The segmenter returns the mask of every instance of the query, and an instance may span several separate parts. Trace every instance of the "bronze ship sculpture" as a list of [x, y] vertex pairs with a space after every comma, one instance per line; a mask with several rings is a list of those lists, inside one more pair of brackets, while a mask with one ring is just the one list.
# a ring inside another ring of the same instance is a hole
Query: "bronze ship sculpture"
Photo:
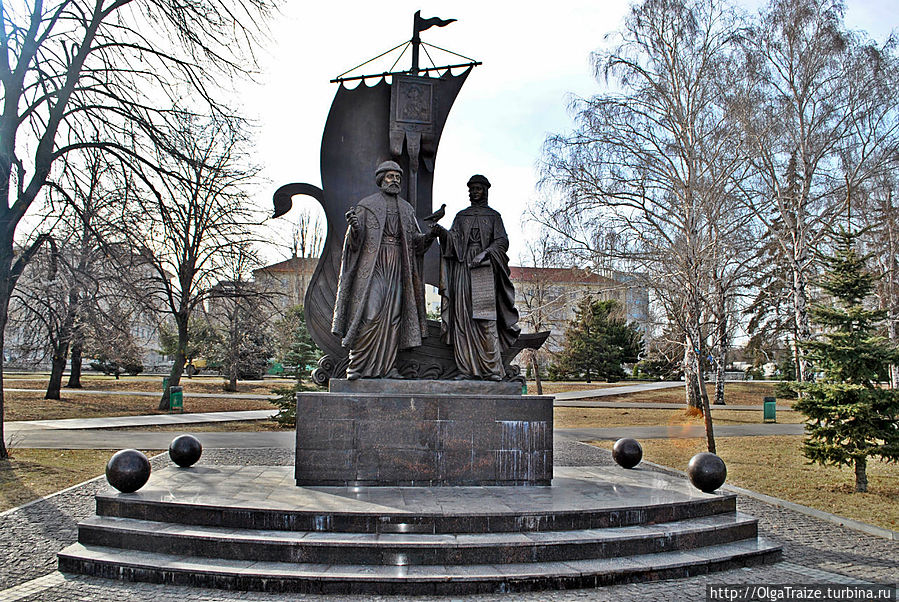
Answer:
[[[308, 331], [315, 342], [324, 353], [312, 375], [314, 381], [321, 385], [346, 374], [347, 350], [341, 346], [340, 338], [331, 332], [332, 314], [336, 297], [342, 245], [346, 222], [345, 214], [355, 201], [372, 193], [372, 168], [386, 159], [397, 162], [405, 172], [402, 195], [412, 206], [423, 230], [428, 222], [439, 220], [443, 208], [433, 211], [433, 181], [438, 144], [452, 105], [472, 70], [481, 63], [453, 52], [440, 49], [468, 62], [423, 68], [419, 66], [420, 49], [429, 45], [420, 40], [420, 33], [433, 26], [443, 27], [455, 20], [423, 19], [417, 11], [414, 18], [413, 38], [391, 50], [412, 48], [411, 69], [368, 75], [349, 75], [372, 61], [360, 65], [331, 80], [339, 84], [323, 132], [320, 157], [322, 188], [306, 183], [293, 183], [280, 186], [274, 194], [274, 218], [290, 211], [294, 195], [310, 195], [321, 204], [326, 217], [327, 231], [321, 257], [306, 290], [304, 305]], [[421, 347], [400, 351], [397, 363], [399, 374], [408, 379], [448, 379], [457, 375], [452, 349], [440, 340], [440, 321], [428, 320], [428, 334]], [[525, 381], [512, 361], [523, 348], [539, 348], [550, 333], [523, 334], [502, 356], [507, 380]], [[439, 286], [439, 250], [433, 247], [424, 257], [423, 273], [426, 284]], [[355, 88], [348, 87], [347, 82], [359, 82]], [[463, 70], [455, 76], [452, 69]]]

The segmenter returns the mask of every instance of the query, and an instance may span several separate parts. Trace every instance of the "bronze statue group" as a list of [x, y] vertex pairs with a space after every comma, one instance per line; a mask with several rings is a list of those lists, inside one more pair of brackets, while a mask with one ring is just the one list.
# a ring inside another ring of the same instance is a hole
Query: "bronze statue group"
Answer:
[[377, 167], [375, 178], [379, 191], [361, 200], [346, 213], [348, 226], [344, 242], [332, 327], [332, 331], [349, 351], [348, 379], [371, 378], [401, 378], [395, 367], [398, 350], [421, 346], [427, 327], [422, 258], [435, 239], [439, 240], [441, 252], [440, 288], [441, 296], [441, 335], [445, 343], [451, 346], [459, 373], [456, 379], [502, 380], [505, 375], [501, 354], [519, 337], [518, 314], [514, 306], [514, 290], [509, 276], [508, 239], [500, 214], [487, 205], [489, 182], [483, 175], [473, 175], [468, 182], [470, 206], [457, 214], [450, 229], [446, 230], [434, 220], [428, 232], [421, 231], [411, 205], [399, 196], [404, 171], [396, 162], [386, 161]]

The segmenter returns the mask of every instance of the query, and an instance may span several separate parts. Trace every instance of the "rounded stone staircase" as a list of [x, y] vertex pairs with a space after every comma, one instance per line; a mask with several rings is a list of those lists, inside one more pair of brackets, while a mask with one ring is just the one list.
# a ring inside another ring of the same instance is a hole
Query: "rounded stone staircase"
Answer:
[[59, 553], [59, 570], [117, 579], [231, 589], [315, 593], [452, 594], [601, 586], [636, 581], [682, 577], [778, 560], [781, 548], [759, 538], [756, 519], [737, 512], [734, 495], [702, 494], [683, 479], [642, 470], [601, 467], [557, 468], [552, 487], [295, 487], [292, 467], [224, 466], [160, 470], [142, 490], [131, 495], [111, 491], [97, 495], [97, 515], [79, 524], [79, 541]]

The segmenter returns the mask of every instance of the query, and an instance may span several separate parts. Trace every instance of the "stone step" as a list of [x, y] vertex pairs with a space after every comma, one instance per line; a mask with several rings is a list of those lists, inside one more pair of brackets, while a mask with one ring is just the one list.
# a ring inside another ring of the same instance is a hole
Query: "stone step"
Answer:
[[[236, 501], [213, 498], [206, 502], [187, 495], [185, 500], [168, 500], [163, 489], [158, 500], [151, 496], [156, 492], [127, 495], [108, 492], [96, 496], [97, 515], [211, 527], [295, 531], [328, 531], [358, 533], [482, 533], [581, 530], [668, 522], [735, 512], [737, 495], [723, 494], [672, 500], [658, 496], [658, 501], [647, 500], [633, 506], [568, 502], [546, 502], [547, 509], [534, 510], [535, 504], [528, 510], [507, 507], [502, 511], [483, 511], [488, 502], [478, 489], [499, 490], [503, 488], [457, 488], [451, 494], [470, 497], [469, 504], [446, 504], [440, 511], [398, 512], [394, 503], [376, 503], [361, 509], [328, 509], [323, 504], [333, 498], [345, 499], [331, 493], [331, 488], [294, 488], [308, 496], [319, 493], [320, 497], [311, 501], [316, 507], [312, 509], [249, 506]], [[531, 502], [536, 489], [510, 487], [509, 497], [520, 494], [522, 502]], [[414, 494], [400, 488], [383, 488], [397, 491], [400, 498]], [[505, 500], [510, 506], [515, 500]], [[334, 488], [343, 494], [344, 489]]]
[[59, 553], [59, 569], [64, 572], [85, 574], [121, 580], [242, 590], [328, 594], [422, 594], [435, 595], [525, 591], [603, 586], [638, 581], [688, 577], [709, 572], [778, 561], [781, 547], [759, 538], [689, 550], [598, 559], [501, 564], [453, 565], [372, 565], [292, 563], [191, 557], [184, 554], [167, 554], [90, 545], [74, 544]]
[[390, 565], [499, 564], [604, 558], [691, 549], [757, 537], [757, 520], [738, 512], [667, 523], [616, 528], [542, 532], [457, 534], [296, 532], [268, 530], [225, 529], [119, 518], [93, 517], [79, 524], [79, 542], [85, 544], [175, 554], [232, 559], [251, 559], [281, 562]]

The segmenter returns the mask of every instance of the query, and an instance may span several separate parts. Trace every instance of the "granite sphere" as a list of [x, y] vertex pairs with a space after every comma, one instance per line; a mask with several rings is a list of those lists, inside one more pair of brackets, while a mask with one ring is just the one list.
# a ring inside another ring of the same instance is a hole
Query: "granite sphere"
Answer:
[[172, 440], [169, 447], [169, 454], [172, 461], [180, 467], [190, 467], [198, 461], [202, 453], [202, 446], [199, 440], [192, 435], [187, 434], [179, 436]]
[[116, 452], [108, 461], [105, 472], [107, 480], [113, 487], [124, 493], [130, 493], [138, 490], [148, 481], [151, 471], [151, 467], [149, 461], [145, 455], [136, 449], [126, 449]]
[[612, 456], [615, 462], [624, 468], [629, 469], [635, 467], [642, 459], [643, 451], [639, 442], [631, 438], [623, 438], [616, 441], [612, 449]]
[[722, 459], [713, 453], [705, 452], [701, 452], [692, 457], [688, 465], [687, 473], [694, 486], [704, 492], [709, 493], [713, 492], [721, 486], [725, 481], [727, 473], [726, 465]]

